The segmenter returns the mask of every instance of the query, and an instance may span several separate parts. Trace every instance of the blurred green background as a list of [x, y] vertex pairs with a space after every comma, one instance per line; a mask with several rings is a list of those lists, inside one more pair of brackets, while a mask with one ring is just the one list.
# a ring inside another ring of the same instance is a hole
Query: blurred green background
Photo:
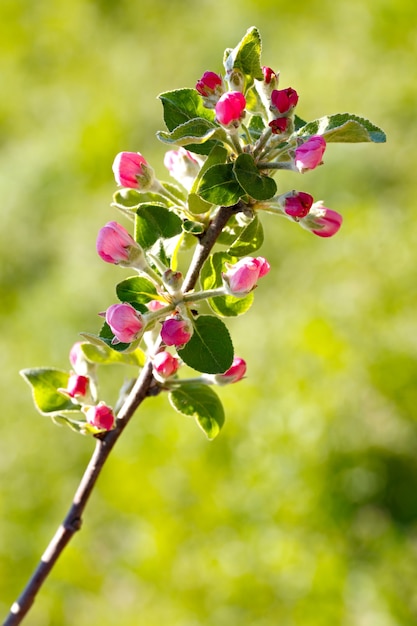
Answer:
[[[116, 447], [87, 509], [83, 528], [61, 558], [25, 622], [33, 626], [231, 626], [409, 626], [417, 624], [417, 461], [416, 202], [417, 10], [414, 0], [227, 0], [37, 0], [1, 0], [0, 25], [2, 96], [0, 101], [1, 281], [0, 571], [0, 610], [3, 615], [21, 590], [65, 512], [93, 448], [93, 441], [51, 424], [35, 412], [29, 390], [17, 372], [22, 368], [47, 365], [68, 369], [67, 352], [81, 331], [98, 331], [98, 313], [114, 302], [114, 285], [126, 272], [101, 262], [95, 251], [96, 232], [106, 222], [117, 217], [109, 205], [115, 187], [110, 164], [120, 150], [142, 151], [162, 178], [168, 178], [161, 163], [165, 148], [154, 136], [163, 126], [158, 92], [193, 85], [206, 69], [221, 71], [223, 50], [236, 44], [251, 25], [259, 27], [264, 43], [263, 63], [281, 71], [281, 86], [296, 88], [300, 96], [297, 113], [308, 120], [330, 113], [347, 111], [368, 117], [387, 132], [387, 145], [329, 145], [323, 167], [302, 177], [281, 176], [280, 191], [302, 188], [345, 216], [339, 235], [324, 241], [283, 220], [264, 216], [267, 239], [262, 251], [274, 268], [259, 286], [252, 311], [230, 324], [237, 353], [249, 361], [248, 378], [236, 386], [219, 390], [227, 411], [227, 424], [217, 441], [208, 442], [192, 421], [174, 413], [164, 396], [148, 400]], [[104, 371], [105, 399], [112, 403], [123, 369]]]

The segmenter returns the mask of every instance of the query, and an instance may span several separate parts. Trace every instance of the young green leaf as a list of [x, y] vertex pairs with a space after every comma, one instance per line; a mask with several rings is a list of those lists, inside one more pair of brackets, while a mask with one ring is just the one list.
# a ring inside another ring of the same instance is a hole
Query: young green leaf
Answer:
[[197, 383], [190, 383], [182, 385], [170, 392], [169, 397], [170, 402], [174, 409], [183, 415], [195, 418], [197, 423], [206, 435], [208, 439], [212, 440], [218, 435], [225, 421], [224, 409], [218, 396], [211, 388], [206, 385]]
[[129, 365], [142, 368], [146, 361], [146, 357], [143, 351], [138, 348], [134, 351], [130, 353], [124, 353], [118, 352], [103, 343], [100, 345], [94, 345], [90, 343], [84, 343], [80, 346], [83, 352], [88, 361], [102, 365], [109, 365], [118, 364]]
[[145, 204], [140, 205], [136, 212], [135, 227], [135, 238], [138, 244], [147, 251], [158, 239], [170, 238], [181, 233], [182, 229], [182, 221], [176, 214], [162, 206], [155, 204]]
[[172, 131], [179, 126], [195, 118], [204, 118], [212, 122], [214, 121], [215, 115], [214, 111], [204, 107], [203, 100], [195, 89], [189, 88], [185, 88], [162, 93], [158, 96], [162, 103], [163, 107], [163, 114], [165, 123], [169, 131]]
[[210, 315], [201, 315], [194, 322], [194, 331], [190, 340], [182, 349], [178, 350], [180, 356], [186, 364], [198, 371], [211, 374], [222, 373], [226, 371], [231, 365], [233, 360], [233, 346], [228, 329], [220, 319]]
[[257, 215], [255, 216], [248, 225], [242, 229], [239, 235], [232, 245], [229, 248], [227, 252], [232, 256], [237, 257], [241, 257], [250, 255], [260, 248], [262, 245], [264, 240], [264, 236], [262, 224]]
[[260, 61], [262, 44], [259, 31], [255, 27], [251, 27], [234, 49], [230, 51], [225, 59], [224, 64], [227, 73], [231, 72], [235, 69], [239, 70], [246, 76], [246, 86], [249, 87], [252, 85], [254, 79], [263, 80], [263, 74]]
[[160, 141], [171, 145], [184, 146], [191, 144], [202, 144], [214, 137], [219, 138], [224, 138], [225, 134], [224, 130], [214, 123], [204, 118], [194, 118], [176, 127], [172, 132], [162, 131], [157, 131], [157, 137]]
[[297, 131], [297, 135], [305, 137], [316, 135], [322, 135], [327, 142], [346, 142], [350, 143], [361, 142], [369, 142], [382, 143], [386, 141], [386, 135], [381, 129], [366, 119], [353, 114], [345, 113], [326, 116], [308, 123], [303, 126]]
[[150, 301], [156, 299], [158, 295], [155, 285], [145, 277], [133, 276], [121, 281], [116, 287], [116, 292], [118, 297], [121, 302], [125, 302], [133, 304], [145, 304]]
[[229, 164], [218, 164], [211, 167], [204, 173], [201, 179], [198, 192], [199, 196], [208, 202], [220, 206], [231, 206], [237, 203], [245, 193], [243, 189], [238, 182], [234, 174], [232, 162]]
[[46, 415], [57, 412], [67, 410], [76, 410], [80, 406], [73, 403], [70, 398], [58, 391], [59, 388], [66, 389], [70, 373], [52, 368], [35, 368], [33, 369], [25, 369], [20, 372], [22, 376], [31, 387], [35, 405], [39, 412]]
[[273, 179], [260, 173], [252, 156], [244, 153], [239, 155], [234, 164], [234, 173], [238, 182], [248, 195], [257, 200], [266, 200], [274, 196], [277, 190], [277, 185]]

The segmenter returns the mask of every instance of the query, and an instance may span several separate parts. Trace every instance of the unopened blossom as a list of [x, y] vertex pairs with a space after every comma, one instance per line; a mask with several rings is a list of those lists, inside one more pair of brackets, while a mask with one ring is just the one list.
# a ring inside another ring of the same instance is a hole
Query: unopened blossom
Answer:
[[153, 366], [154, 374], [163, 379], [169, 378], [170, 376], [174, 375], [179, 368], [180, 364], [177, 358], [167, 351], [161, 351], [154, 356], [153, 362]]
[[87, 422], [93, 426], [99, 429], [108, 431], [112, 429], [114, 425], [115, 418], [112, 409], [103, 402], [101, 402], [96, 405], [87, 408], [85, 412]]
[[242, 379], [246, 372], [247, 366], [245, 360], [240, 357], [234, 357], [231, 367], [227, 371], [220, 375], [216, 377], [225, 383], [235, 383]]
[[71, 373], [69, 377], [66, 389], [61, 390], [72, 398], [81, 398], [85, 396], [87, 392], [89, 384], [89, 379], [87, 376]]
[[144, 321], [140, 312], [136, 310], [133, 306], [127, 303], [113, 304], [107, 309], [104, 315], [107, 323], [114, 335], [113, 343], [131, 343], [140, 337], [144, 328]]
[[223, 91], [223, 81], [222, 77], [214, 72], [210, 71], [206, 71], [203, 75], [197, 82], [195, 87], [200, 95], [206, 98], [211, 96], [215, 94], [221, 95]]
[[175, 316], [166, 320], [162, 323], [161, 334], [162, 341], [168, 346], [175, 346], [179, 348], [186, 344], [191, 338], [193, 330], [190, 322], [184, 319]]
[[313, 203], [313, 197], [309, 194], [305, 192], [300, 192], [294, 191], [285, 196], [284, 203], [284, 210], [286, 214], [292, 217], [299, 218], [304, 218], [308, 214], [311, 207]]
[[74, 343], [70, 350], [69, 355], [69, 359], [73, 369], [77, 375], [86, 375], [89, 371], [90, 364], [86, 358], [81, 346], [82, 346], [83, 342], [79, 341]]
[[315, 202], [307, 216], [299, 222], [301, 226], [318, 236], [324, 238], [331, 237], [339, 231], [343, 221], [342, 215], [333, 210], [323, 206], [322, 202]]
[[274, 134], [281, 134], [287, 132], [287, 131], [292, 125], [291, 120], [287, 117], [280, 117], [272, 120], [268, 124]]
[[152, 183], [154, 178], [152, 169], [149, 165], [144, 157], [140, 153], [134, 152], [120, 152], [115, 158], [114, 162], [112, 167], [116, 182], [120, 186], [130, 188], [148, 188]]
[[316, 135], [311, 137], [305, 142], [295, 149], [295, 167], [302, 173], [305, 171], [315, 169], [318, 165], [322, 164], [322, 158], [326, 148], [326, 142], [321, 135]]
[[181, 146], [178, 150], [171, 150], [165, 153], [164, 160], [164, 164], [171, 176], [185, 187], [189, 192], [200, 169], [200, 164], [193, 154]]
[[294, 109], [298, 102], [298, 95], [296, 91], [292, 88], [287, 88], [280, 90], [273, 90], [271, 94], [271, 107], [273, 111], [274, 109], [281, 114], [287, 114]]
[[242, 297], [247, 295], [256, 287], [258, 280], [269, 272], [270, 266], [267, 260], [262, 257], [252, 258], [254, 257], [243, 257], [234, 265], [226, 264], [227, 270], [222, 276], [224, 286], [228, 294], [238, 297]]
[[231, 91], [222, 95], [215, 107], [216, 117], [219, 123], [225, 126], [229, 126], [230, 124], [240, 122], [244, 115], [246, 104], [245, 96], [239, 91]]
[[99, 255], [103, 260], [109, 263], [124, 265], [130, 265], [138, 261], [140, 257], [143, 260], [143, 252], [139, 246], [123, 226], [114, 221], [111, 221], [101, 228], [98, 234], [96, 244], [96, 248]]
[[278, 80], [279, 75], [274, 72], [271, 68], [267, 66], [263, 66], [262, 69], [263, 74], [265, 83], [268, 85]]

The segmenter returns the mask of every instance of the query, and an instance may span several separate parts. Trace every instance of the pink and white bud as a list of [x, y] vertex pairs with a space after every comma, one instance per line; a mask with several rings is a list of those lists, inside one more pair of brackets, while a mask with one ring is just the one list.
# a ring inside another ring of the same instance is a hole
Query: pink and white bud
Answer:
[[316, 135], [311, 137], [305, 142], [295, 149], [295, 167], [302, 173], [308, 170], [311, 170], [322, 164], [322, 158], [326, 148], [326, 142], [323, 137], [319, 135]]
[[279, 72], [278, 74], [273, 71], [270, 67], [264, 66], [263, 65], [262, 70], [265, 84], [268, 85], [274, 85], [274, 88], [278, 87], [277, 86], [278, 81], [279, 77]]
[[245, 114], [246, 100], [244, 95], [239, 91], [232, 91], [223, 94], [215, 106], [216, 118], [219, 123], [225, 126], [234, 125], [238, 125]]
[[244, 376], [247, 370], [247, 366], [245, 360], [239, 357], [234, 357], [231, 367], [227, 371], [220, 375], [217, 375], [216, 377], [218, 384], [226, 384], [235, 383], [241, 380]]
[[200, 163], [189, 151], [182, 147], [177, 150], [171, 150], [165, 153], [164, 164], [171, 176], [185, 187], [189, 192], [200, 169]]
[[98, 429], [108, 431], [113, 429], [115, 418], [112, 409], [103, 402], [99, 402], [97, 405], [89, 407], [85, 410], [86, 418], [87, 422]]
[[177, 358], [167, 351], [162, 351], [155, 355], [153, 362], [153, 367], [154, 375], [158, 378], [164, 380], [170, 377], [175, 374], [180, 366], [180, 364]]
[[154, 172], [145, 159], [140, 153], [134, 152], [120, 152], [115, 158], [114, 162], [112, 167], [116, 182], [120, 186], [130, 188], [138, 188], [145, 189], [150, 187], [154, 180]]
[[153, 300], [149, 302], [148, 302], [146, 306], [147, 306], [148, 310], [152, 312], [155, 312], [163, 308], [167, 305], [162, 302], [158, 300]]
[[284, 210], [286, 214], [292, 217], [297, 218], [304, 218], [309, 212], [313, 204], [313, 198], [309, 193], [293, 191], [285, 196], [284, 201]]
[[258, 280], [269, 272], [270, 266], [267, 260], [262, 257], [252, 258], [254, 257], [244, 257], [238, 261], [235, 265], [226, 264], [227, 270], [222, 276], [224, 286], [228, 294], [237, 297], [243, 297], [249, 294], [257, 285]]
[[206, 71], [201, 78], [197, 82], [195, 87], [197, 91], [202, 97], [207, 98], [214, 96], [220, 97], [224, 90], [223, 80], [221, 76], [211, 71]]
[[307, 216], [299, 221], [300, 225], [311, 232], [320, 237], [326, 238], [335, 235], [339, 230], [342, 224], [343, 220], [342, 216], [334, 210], [324, 207], [321, 201], [314, 203]]
[[104, 314], [106, 321], [114, 335], [113, 344], [120, 343], [131, 343], [141, 336], [145, 325], [143, 318], [140, 312], [136, 310], [133, 306], [127, 303], [111, 305]]
[[282, 115], [291, 113], [293, 109], [294, 109], [298, 102], [298, 94], [293, 88], [287, 88], [282, 90], [273, 90], [271, 94], [271, 110], [278, 113]]
[[190, 322], [177, 316], [175, 316], [166, 320], [162, 323], [161, 334], [162, 341], [168, 346], [173, 346], [180, 348], [190, 340], [193, 332], [192, 326]]
[[98, 234], [96, 244], [96, 248], [99, 255], [105, 262], [122, 265], [123, 266], [137, 265], [139, 260], [144, 261], [144, 255], [142, 250], [124, 227], [113, 220], [101, 228]]
[[79, 342], [74, 343], [70, 350], [69, 355], [69, 360], [73, 369], [77, 375], [87, 375], [90, 368], [90, 364], [86, 358], [84, 353], [81, 347], [83, 342], [79, 341]]
[[88, 390], [89, 384], [89, 379], [87, 376], [71, 373], [69, 377], [66, 389], [60, 390], [72, 398], [82, 398], [86, 396]]

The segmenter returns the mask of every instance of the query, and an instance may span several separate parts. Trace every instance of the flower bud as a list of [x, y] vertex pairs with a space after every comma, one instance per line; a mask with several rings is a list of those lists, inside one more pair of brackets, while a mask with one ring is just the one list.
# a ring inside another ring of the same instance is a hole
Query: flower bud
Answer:
[[118, 264], [125, 267], [133, 265], [137, 266], [139, 261], [144, 261], [144, 255], [142, 250], [123, 226], [114, 221], [111, 221], [101, 228], [98, 234], [96, 244], [96, 248], [99, 255], [103, 260], [109, 263]]
[[140, 153], [132, 152], [120, 152], [115, 158], [114, 162], [112, 167], [116, 182], [119, 186], [131, 188], [138, 188], [145, 189], [150, 187], [154, 180], [154, 172], [145, 159]]
[[200, 164], [196, 158], [189, 151], [182, 147], [177, 150], [171, 150], [165, 153], [164, 164], [171, 176], [185, 187], [189, 192], [200, 169]]
[[313, 198], [310, 194], [303, 192], [292, 191], [284, 197], [284, 210], [286, 214], [292, 217], [299, 218], [304, 218], [308, 213], [313, 203]]
[[85, 396], [87, 392], [89, 384], [89, 377], [72, 373], [71, 373], [69, 377], [67, 387], [61, 391], [66, 394], [72, 398], [81, 398]]
[[288, 131], [292, 126], [292, 121], [287, 117], [280, 117], [272, 120], [268, 125], [272, 130], [273, 134], [282, 134]]
[[216, 380], [217, 384], [226, 384], [235, 383], [242, 379], [246, 372], [247, 366], [245, 360], [239, 357], [234, 357], [231, 367], [227, 371], [222, 374], [216, 376]]
[[232, 91], [226, 93], [221, 97], [216, 105], [215, 109], [217, 121], [224, 126], [234, 125], [238, 125], [244, 116], [246, 104], [246, 100], [243, 94], [239, 91]]
[[227, 272], [222, 274], [223, 282], [225, 288], [228, 294], [237, 297], [243, 297], [247, 295], [256, 287], [258, 279], [266, 275], [270, 271], [270, 266], [266, 259], [262, 257], [252, 258], [254, 257], [244, 257], [238, 261], [235, 265], [226, 264]]
[[314, 203], [307, 216], [299, 221], [301, 226], [318, 236], [326, 238], [335, 235], [339, 230], [342, 224], [343, 220], [342, 216], [335, 211], [323, 206], [322, 201]]
[[305, 171], [315, 169], [318, 165], [322, 164], [322, 158], [326, 148], [326, 143], [323, 137], [319, 135], [316, 135], [311, 137], [305, 142], [295, 149], [295, 167], [302, 173]]
[[144, 328], [144, 323], [142, 315], [131, 305], [126, 303], [111, 305], [104, 314], [106, 321], [115, 337], [112, 341], [113, 344], [120, 343], [131, 343], [140, 337]]
[[180, 365], [179, 361], [172, 354], [167, 351], [162, 351], [155, 355], [153, 362], [153, 368], [154, 374], [156, 378], [164, 380], [175, 374], [178, 369]]
[[287, 88], [282, 90], [273, 90], [271, 94], [271, 110], [281, 115], [285, 114], [289, 114], [294, 109], [298, 102], [298, 94], [293, 88]]
[[222, 77], [214, 72], [210, 71], [206, 71], [203, 75], [200, 80], [198, 80], [195, 87], [199, 94], [204, 97], [209, 97], [216, 93], [220, 95], [223, 93], [223, 81]]
[[274, 72], [271, 68], [266, 66], [262, 66], [262, 70], [264, 78], [264, 81], [266, 85], [273, 85], [275, 89], [278, 85], [279, 73], [278, 74]]
[[112, 429], [114, 425], [114, 415], [112, 409], [103, 402], [99, 402], [97, 405], [89, 407], [85, 410], [86, 418], [87, 422], [93, 426], [99, 429], [108, 431]]
[[178, 316], [175, 316], [166, 320], [162, 323], [161, 334], [162, 341], [168, 346], [175, 346], [180, 348], [187, 343], [191, 338], [193, 331], [192, 325], [189, 321], [185, 320]]
[[89, 371], [90, 367], [90, 363], [86, 358], [84, 353], [81, 347], [84, 342], [78, 341], [71, 347], [69, 355], [69, 359], [73, 369], [78, 375], [87, 375]]

